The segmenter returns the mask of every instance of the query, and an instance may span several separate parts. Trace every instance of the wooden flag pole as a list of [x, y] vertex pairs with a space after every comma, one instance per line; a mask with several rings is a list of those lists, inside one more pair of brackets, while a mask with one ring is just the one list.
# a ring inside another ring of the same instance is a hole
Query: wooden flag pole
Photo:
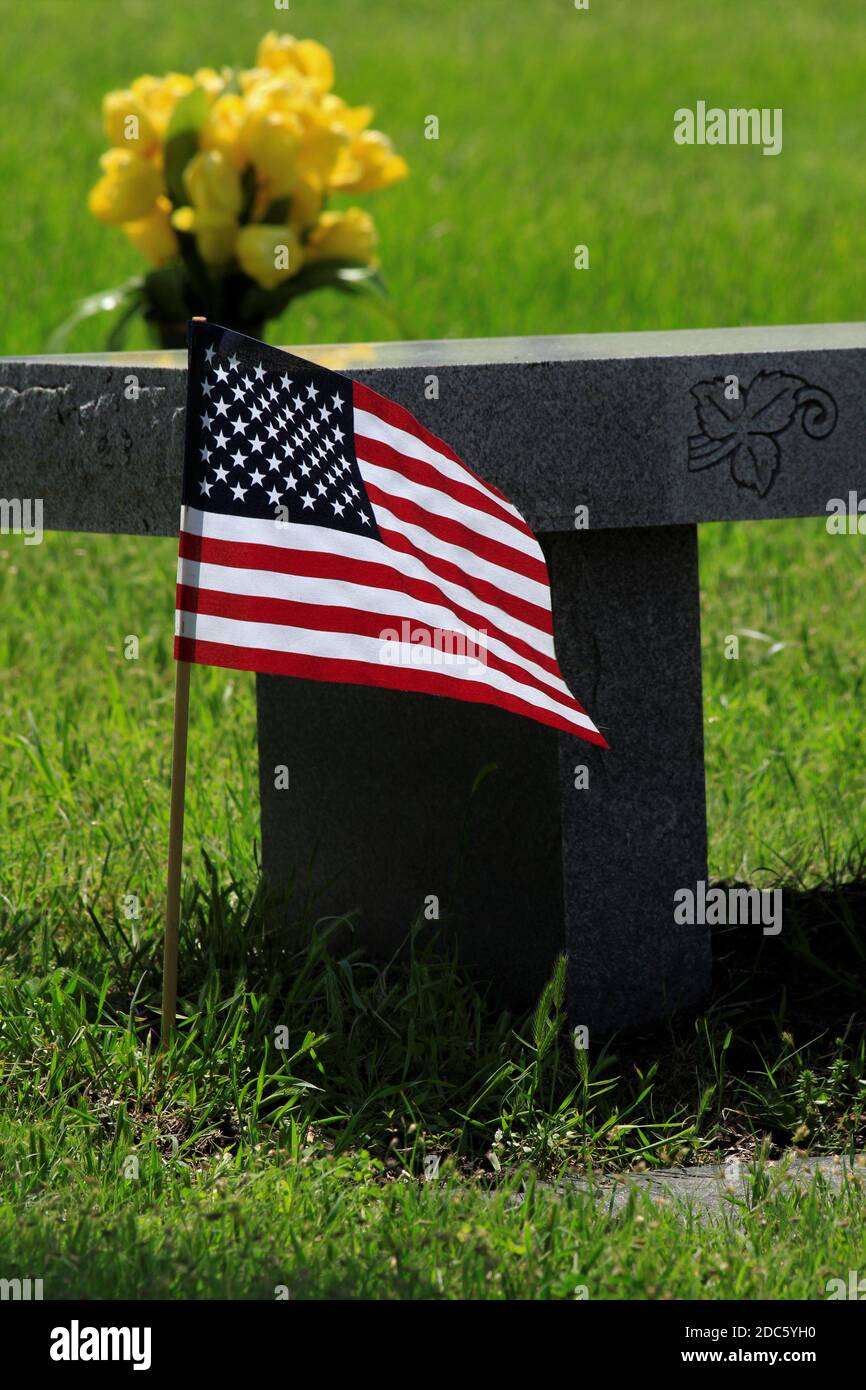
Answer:
[[190, 677], [190, 662], [177, 660], [173, 739], [169, 841], [164, 942], [161, 1040], [165, 1045], [173, 1031], [176, 1011], [183, 841]]
[[[179, 659], [176, 663], [176, 685], [174, 713], [167, 885], [164, 936], [161, 1041], [164, 1046], [174, 1030], [176, 1014], [181, 896], [181, 883], [189, 713], [190, 663]], [[205, 317], [195, 317], [192, 322], [205, 322]]]

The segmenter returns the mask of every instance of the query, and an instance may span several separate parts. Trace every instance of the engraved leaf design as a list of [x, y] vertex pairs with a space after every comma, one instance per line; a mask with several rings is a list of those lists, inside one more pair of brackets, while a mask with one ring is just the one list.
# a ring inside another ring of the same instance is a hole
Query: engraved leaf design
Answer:
[[701, 428], [705, 436], [716, 441], [721, 441], [730, 437], [736, 430], [744, 409], [744, 395], [742, 391], [737, 398], [728, 400], [725, 395], [725, 378], [700, 382], [690, 391], [697, 401], [696, 411]]
[[701, 433], [689, 437], [688, 445], [688, 467], [693, 471], [709, 468], [729, 457], [732, 477], [738, 486], [756, 491], [762, 497], [767, 494], [779, 469], [782, 455], [775, 439], [799, 418], [804, 432], [811, 438], [824, 438], [834, 430], [838, 414], [836, 404], [830, 393], [810, 385], [801, 377], [780, 371], [760, 370], [747, 388], [740, 386], [738, 397], [730, 400], [726, 391], [728, 377], [700, 382], [691, 389]]
[[797, 393], [805, 384], [802, 378], [777, 371], [769, 372], [761, 370], [752, 381], [745, 398], [745, 413], [749, 434], [775, 434], [786, 428], [793, 420], [798, 408]]
[[731, 460], [731, 470], [734, 480], [741, 486], [755, 491], [762, 497], [766, 495], [773, 482], [780, 463], [780, 450], [772, 436], [762, 434], [749, 435], [746, 441], [738, 445]]

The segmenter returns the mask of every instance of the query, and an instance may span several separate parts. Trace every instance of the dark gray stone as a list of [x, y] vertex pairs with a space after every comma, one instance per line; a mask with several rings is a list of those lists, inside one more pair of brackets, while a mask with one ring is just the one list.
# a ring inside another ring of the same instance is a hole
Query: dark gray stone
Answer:
[[[572, 1020], [598, 1032], [649, 1022], [700, 1000], [710, 985], [711, 950], [707, 926], [678, 927], [673, 920], [674, 890], [707, 879], [706, 811], [704, 778], [697, 528], [667, 527], [557, 535], [547, 540], [558, 655], [565, 679], [580, 696], [611, 745], [606, 751], [560, 735], [564, 908], [569, 960], [569, 995]], [[588, 768], [588, 789], [575, 788], [577, 766]]]
[[[423, 937], [434, 931], [458, 942], [461, 956], [504, 1003], [523, 1004], [537, 995], [564, 944], [560, 866], [560, 830], [556, 732], [498, 710], [410, 693], [259, 676], [257, 686], [264, 874], [275, 889], [297, 886], [323, 916], [358, 911], [357, 938], [382, 957], [399, 949], [414, 922], [420, 922]], [[289, 768], [290, 787], [276, 790], [275, 768]], [[437, 897], [439, 920], [425, 916], [426, 899]]]
[[849, 1155], [804, 1156], [790, 1151], [780, 1160], [757, 1162], [743, 1161], [735, 1165], [709, 1164], [701, 1166], [663, 1168], [656, 1170], [607, 1175], [592, 1180], [576, 1179], [571, 1185], [594, 1196], [613, 1212], [622, 1210], [635, 1196], [648, 1198], [652, 1203], [670, 1206], [682, 1217], [694, 1215], [704, 1219], [716, 1217], [723, 1211], [734, 1219], [770, 1193], [789, 1193], [794, 1189], [805, 1195], [819, 1184], [840, 1195], [852, 1184], [862, 1191], [866, 1169], [866, 1155], [856, 1155], [853, 1165]]
[[[42, 497], [45, 529], [60, 531], [169, 535], [178, 533], [185, 416], [185, 377], [183, 371], [141, 367], [81, 366], [72, 359], [69, 364], [0, 362], [0, 497]], [[137, 399], [126, 396], [130, 375], [139, 383]]]
[[[299, 348], [293, 351], [348, 373], [406, 406], [518, 505], [537, 532], [572, 530], [575, 505], [588, 505], [591, 529], [727, 520], [825, 514], [827, 500], [866, 486], [866, 329], [860, 324], [775, 328]], [[0, 360], [0, 497], [42, 496], [49, 528], [172, 535], [176, 531], [183, 437], [185, 353], [145, 353]], [[690, 468], [689, 439], [701, 433], [693, 387], [736, 373], [748, 399], [780, 394], [754, 385], [761, 372], [797, 377], [804, 385], [757, 418], [740, 442], [758, 441], [761, 492], [748, 484], [749, 467], [733, 469], [730, 455], [706, 467]], [[430, 375], [438, 377], [439, 399], [426, 398]], [[129, 377], [137, 379], [138, 397], [128, 398]]]

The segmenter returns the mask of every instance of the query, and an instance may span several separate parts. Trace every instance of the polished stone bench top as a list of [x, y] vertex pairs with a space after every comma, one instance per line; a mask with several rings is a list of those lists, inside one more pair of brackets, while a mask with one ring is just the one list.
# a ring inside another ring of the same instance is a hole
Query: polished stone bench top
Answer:
[[[576, 508], [587, 507], [589, 529], [825, 514], [829, 499], [866, 491], [866, 324], [846, 324], [299, 347], [287, 349], [353, 376], [402, 403], [461, 454], [467, 464], [508, 494], [538, 532], [573, 531]], [[0, 497], [42, 496], [47, 529], [164, 534], [176, 534], [183, 438], [185, 352], [147, 352], [0, 359]]]

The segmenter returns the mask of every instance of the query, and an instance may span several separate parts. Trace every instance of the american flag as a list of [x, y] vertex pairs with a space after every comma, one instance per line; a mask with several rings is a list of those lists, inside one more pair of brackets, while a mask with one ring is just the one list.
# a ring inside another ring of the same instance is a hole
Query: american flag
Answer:
[[422, 426], [407, 410], [351, 379], [208, 322], [190, 323], [186, 442], [178, 570], [175, 657], [180, 660], [313, 679], [418, 691], [501, 707], [605, 747], [606, 741], [564, 683], [555, 655], [549, 581], [542, 551], [522, 516], [503, 494], [472, 472], [445, 443]]

